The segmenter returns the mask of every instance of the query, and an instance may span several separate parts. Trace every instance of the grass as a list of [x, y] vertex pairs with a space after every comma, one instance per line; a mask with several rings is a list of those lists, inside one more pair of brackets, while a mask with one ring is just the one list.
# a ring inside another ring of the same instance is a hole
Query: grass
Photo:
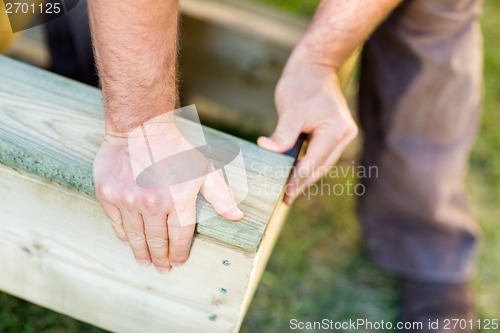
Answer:
[[[242, 332], [288, 332], [289, 319], [318, 320], [325, 318], [335, 320], [347, 320], [353, 318], [366, 318], [374, 321], [395, 320], [398, 297], [398, 280], [376, 268], [367, 258], [363, 249], [360, 231], [355, 214], [355, 198], [351, 196], [338, 196], [333, 201], [331, 197], [318, 197], [313, 200], [300, 199], [293, 208], [288, 221], [281, 235], [242, 328]], [[485, 87], [484, 110], [480, 134], [471, 157], [471, 166], [467, 186], [476, 215], [483, 231], [483, 244], [479, 254], [478, 274], [475, 280], [480, 315], [484, 318], [500, 318], [500, 234], [498, 225], [500, 189], [500, 45], [500, 21], [496, 18], [500, 10], [500, 2], [485, 1], [484, 17], [482, 22], [485, 39]], [[95, 333], [103, 331], [4, 294], [0, 294], [0, 332], [37, 332], [46, 333], [67, 332]], [[316, 0], [284, 0], [268, 1], [260, 0], [284, 9], [307, 16], [312, 14]], [[330, 184], [343, 183], [351, 179], [329, 179]]]
[[[285, 226], [260, 285], [241, 332], [288, 332], [289, 320], [295, 318], [305, 321], [318, 321], [326, 318], [338, 321], [348, 320], [352, 318], [368, 318], [380, 320], [393, 320], [396, 315], [397, 291], [397, 279], [380, 271], [369, 262], [364, 254], [358, 226], [354, 213], [355, 205], [355, 197], [341, 196], [308, 200], [304, 198], [296, 203]], [[338, 183], [343, 183], [346, 179], [338, 179]], [[336, 182], [330, 179], [331, 185]]]
[[498, 268], [500, 263], [500, 236], [498, 220], [500, 213], [498, 202], [500, 195], [500, 48], [498, 42], [500, 38], [500, 22], [496, 18], [496, 14], [500, 12], [500, 3], [485, 1], [484, 6], [484, 14], [482, 24], [485, 48], [484, 67], [484, 110], [480, 134], [471, 157], [471, 167], [467, 185], [471, 192], [475, 212], [483, 231], [483, 245], [479, 255], [479, 269], [476, 281], [479, 299], [478, 299], [481, 315], [485, 318], [500, 318], [500, 272]]

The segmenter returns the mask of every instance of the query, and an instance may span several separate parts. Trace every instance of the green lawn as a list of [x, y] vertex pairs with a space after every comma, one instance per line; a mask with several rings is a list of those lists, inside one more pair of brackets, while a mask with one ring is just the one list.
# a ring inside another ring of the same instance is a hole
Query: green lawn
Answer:
[[[372, 320], [395, 320], [398, 297], [398, 280], [380, 271], [369, 262], [364, 252], [355, 214], [355, 198], [349, 196], [319, 197], [309, 200], [304, 198], [297, 201], [284, 228], [242, 328], [242, 332], [288, 332], [289, 320], [293, 318], [304, 320], [366, 318]], [[479, 268], [475, 283], [480, 313], [483, 318], [500, 318], [500, 235], [496, 217], [500, 215], [500, 206], [497, 201], [500, 195], [500, 22], [497, 17], [500, 13], [500, 2], [486, 1], [483, 22], [485, 41], [485, 88], [484, 111], [481, 132], [472, 155], [470, 175], [468, 179], [468, 188], [475, 212], [483, 230], [483, 245], [479, 254]], [[0, 293], [0, 332], [52, 332], [100, 332], [100, 330]], [[269, 1], [260, 0], [294, 12], [310, 15], [316, 1], [289, 0]], [[347, 179], [335, 179], [328, 182], [346, 183]], [[349, 160], [340, 163], [350, 164]]]

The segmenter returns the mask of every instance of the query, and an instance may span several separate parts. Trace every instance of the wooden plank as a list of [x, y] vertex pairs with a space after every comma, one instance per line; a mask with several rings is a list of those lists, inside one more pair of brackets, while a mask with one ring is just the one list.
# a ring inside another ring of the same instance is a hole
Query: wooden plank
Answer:
[[180, 89], [183, 104], [196, 104], [201, 115], [213, 124], [223, 124], [227, 127], [252, 136], [272, 133], [277, 120], [274, 102], [274, 90], [290, 52], [306, 30], [308, 21], [261, 5], [244, 1], [222, 0], [181, 0], [181, 7], [183, 15], [181, 22], [181, 53], [180, 62], [182, 82]]
[[206, 22], [215, 23], [260, 39], [279, 46], [291, 49], [301, 38], [307, 27], [307, 21], [294, 16], [273, 10], [268, 7], [240, 0], [180, 0], [182, 13], [187, 16], [200, 19]]
[[[114, 332], [232, 332], [238, 330], [243, 314], [247, 287], [254, 275], [256, 255], [221, 245], [203, 237], [195, 237], [190, 259], [183, 267], [175, 269], [165, 275], [159, 275], [152, 267], [142, 268], [135, 264], [128, 249], [117, 240], [99, 205], [86, 195], [73, 191], [47, 180], [0, 165], [0, 260], [2, 267], [0, 277], [0, 289], [16, 296]], [[229, 267], [223, 264], [224, 259], [230, 261]]]
[[[91, 172], [93, 159], [103, 136], [103, 110], [100, 91], [82, 84], [16, 62], [0, 56], [0, 147], [0, 163], [24, 170], [52, 180], [93, 197], [94, 192]], [[293, 162], [292, 158], [259, 149], [256, 145], [247, 142], [210, 129], [204, 128], [207, 137], [235, 142], [241, 147], [245, 164], [250, 193], [240, 206], [245, 214], [244, 220], [237, 223], [230, 223], [219, 216], [199, 224], [197, 229], [199, 233], [222, 243], [249, 251], [256, 252], [272, 212], [279, 199]], [[209, 205], [201, 203], [199, 209], [208, 211], [212, 209]], [[196, 126], [187, 121], [187, 126]]]
[[290, 207], [283, 204], [277, 206], [275, 211], [271, 219], [272, 223], [269, 224], [267, 228], [260, 248], [256, 255], [254, 262], [254, 266], [251, 272], [249, 283], [246, 290], [242, 306], [243, 315], [239, 317], [239, 320], [237, 326], [239, 328], [244, 320], [244, 316], [248, 309], [259, 284], [260, 280], [272, 253], [272, 251], [286, 220]]
[[[115, 237], [110, 225], [93, 195], [91, 168], [93, 158], [102, 138], [103, 128], [101, 95], [98, 90], [8, 59], [0, 57], [0, 198], [0, 259], [2, 266], [0, 289], [6, 292], [105, 329], [118, 332], [237, 332], [242, 322], [283, 223], [286, 208], [281, 202], [283, 188], [293, 162], [293, 158], [261, 150], [255, 145], [208, 128], [203, 128], [207, 141], [226, 140], [240, 144], [245, 162], [249, 194], [240, 206], [247, 216], [241, 223], [228, 222], [219, 217], [199, 224], [188, 263], [161, 276], [151, 267], [145, 269], [136, 265], [129, 250]], [[180, 121], [183, 132], [195, 133], [195, 124], [187, 120]], [[202, 201], [197, 209], [208, 213], [212, 208]]]
[[[180, 91], [183, 104], [196, 104], [201, 115], [212, 122], [252, 135], [270, 134], [274, 130], [277, 120], [274, 99], [274, 91], [291, 51], [307, 29], [308, 20], [274, 10], [265, 6], [238, 0], [182, 0], [181, 41], [180, 73], [182, 77]], [[342, 87], [353, 101], [355, 93], [350, 77], [358, 57], [358, 50], [346, 62], [339, 74]]]
[[208, 22], [184, 15], [182, 22], [183, 32], [181, 42], [180, 72], [182, 78], [180, 87], [181, 99], [184, 105], [195, 104], [203, 117], [215, 123], [220, 123], [250, 134], [270, 134], [274, 128], [277, 119], [274, 103], [274, 89], [291, 49], [266, 42], [250, 34], [243, 34], [227, 27], [213, 22]]
[[[223, 125], [227, 128], [252, 136], [272, 133], [276, 123], [276, 115], [274, 103], [274, 88], [291, 51], [306, 29], [308, 20], [275, 10], [263, 5], [237, 0], [182, 0], [181, 40], [182, 44], [180, 62], [181, 83], [180, 90], [183, 105], [196, 104], [201, 115], [213, 124]], [[41, 26], [29, 30], [9, 47], [8, 54], [41, 67], [46, 67], [48, 62], [48, 53], [40, 38]], [[342, 85], [346, 88], [353, 65], [357, 57], [353, 55], [342, 69], [340, 74]], [[350, 96], [355, 96], [351, 86], [348, 92]]]

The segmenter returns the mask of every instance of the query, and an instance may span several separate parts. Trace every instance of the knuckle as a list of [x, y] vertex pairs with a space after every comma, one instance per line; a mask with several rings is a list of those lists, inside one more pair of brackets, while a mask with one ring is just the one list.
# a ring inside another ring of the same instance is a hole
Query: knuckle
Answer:
[[119, 239], [123, 241], [127, 241], [128, 239], [127, 235], [124, 230], [120, 227], [115, 227], [113, 228], [116, 235]]
[[168, 240], [164, 238], [160, 237], [152, 237], [148, 236], [146, 239], [147, 243], [150, 248], [159, 248], [166, 247], [168, 243]]
[[108, 216], [110, 222], [112, 227], [116, 230], [118, 231], [122, 230], [123, 226], [122, 221], [120, 220], [115, 220]]
[[335, 133], [337, 137], [341, 137], [344, 136], [347, 131], [349, 126], [348, 122], [344, 119], [332, 119], [332, 120], [329, 124], [330, 127], [334, 129], [335, 129]]
[[100, 187], [99, 191], [100, 195], [103, 200], [111, 202], [115, 201], [116, 197], [116, 192], [114, 188], [110, 185], [104, 185]]
[[121, 192], [121, 201], [124, 206], [130, 209], [130, 208], [134, 208], [135, 205], [137, 200], [135, 193], [133, 191], [125, 190]]
[[129, 241], [134, 242], [140, 242], [145, 240], [145, 236], [143, 233], [135, 231], [133, 231], [127, 230], [129, 231], [125, 231]]
[[125, 233], [121, 234], [123, 233], [116, 233], [118, 239], [120, 239], [122, 241], [128, 241], [128, 239]]
[[358, 128], [354, 121], [350, 121], [345, 124], [345, 131], [348, 136], [355, 135], [358, 133]]
[[119, 228], [113, 228], [113, 229], [115, 233], [116, 237], [123, 241], [128, 241], [127, 235], [121, 227], [117, 227]]
[[346, 132], [347, 134], [348, 128], [348, 123], [345, 121], [340, 121], [336, 123], [335, 122], [334, 126], [338, 135], [339, 136], [341, 137], [345, 135]]
[[145, 208], [151, 210], [155, 210], [158, 206], [160, 203], [161, 199], [159, 194], [157, 193], [145, 193], [142, 199], [143, 199], [143, 203]]
[[179, 238], [171, 239], [171, 243], [172, 247], [177, 248], [185, 248], [190, 246], [191, 245], [192, 237], [181, 237]]
[[166, 205], [165, 204], [162, 200], [162, 196], [160, 194], [156, 193], [145, 193], [142, 199], [144, 212], [149, 215], [155, 216], [162, 211], [167, 209]]

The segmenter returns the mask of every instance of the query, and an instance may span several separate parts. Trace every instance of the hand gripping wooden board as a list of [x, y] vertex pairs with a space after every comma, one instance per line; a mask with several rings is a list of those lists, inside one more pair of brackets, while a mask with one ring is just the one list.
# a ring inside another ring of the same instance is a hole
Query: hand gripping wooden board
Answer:
[[[152, 267], [142, 268], [136, 264], [130, 252], [115, 236], [110, 225], [95, 198], [92, 180], [92, 162], [104, 133], [102, 97], [99, 90], [0, 56], [0, 290], [111, 331], [120, 332], [231, 332], [238, 331], [283, 223], [287, 208], [281, 201], [286, 182], [294, 161], [291, 157], [262, 150], [254, 144], [205, 127], [206, 137], [233, 142], [240, 147], [244, 160], [249, 194], [240, 205], [246, 217], [240, 222], [229, 222], [218, 216], [198, 224], [190, 258], [186, 264], [165, 275], [158, 274]], [[211, 210], [210, 205], [198, 205], [198, 210]], [[186, 129], [195, 124], [185, 120]]]

